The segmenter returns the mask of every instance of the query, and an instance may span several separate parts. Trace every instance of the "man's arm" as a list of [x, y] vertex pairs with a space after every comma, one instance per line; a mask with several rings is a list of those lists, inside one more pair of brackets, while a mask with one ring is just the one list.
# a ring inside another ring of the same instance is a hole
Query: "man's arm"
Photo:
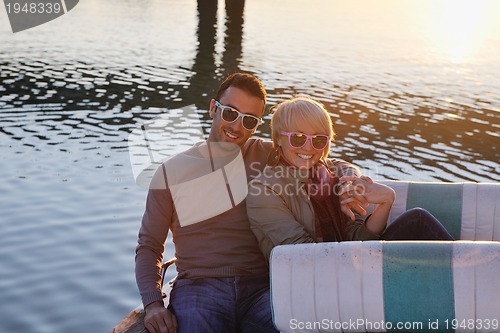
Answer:
[[333, 159], [327, 159], [326, 161], [328, 166], [330, 170], [334, 172], [339, 178], [343, 176], [357, 177], [361, 177], [361, 171], [354, 165], [346, 161], [339, 159], [331, 158]]
[[[172, 313], [163, 306], [161, 272], [161, 268], [165, 241], [172, 222], [172, 215], [174, 210], [172, 198], [168, 190], [162, 167], [160, 167], [156, 173], [152, 181], [152, 185], [147, 197], [145, 213], [144, 213], [139, 234], [135, 260], [136, 264], [135, 268], [136, 280], [141, 296], [146, 314], [144, 320], [145, 327], [152, 333], [176, 332], [177, 328], [177, 323]], [[163, 181], [164, 186], [156, 186]]]
[[146, 203], [146, 207], [139, 232], [138, 240], [138, 244], [136, 248], [135, 267], [136, 280], [141, 296], [144, 307], [155, 301], [162, 300], [161, 283], [161, 268], [165, 241], [168, 233], [168, 211], [165, 206], [166, 202], [166, 190], [153, 189], [149, 191]]

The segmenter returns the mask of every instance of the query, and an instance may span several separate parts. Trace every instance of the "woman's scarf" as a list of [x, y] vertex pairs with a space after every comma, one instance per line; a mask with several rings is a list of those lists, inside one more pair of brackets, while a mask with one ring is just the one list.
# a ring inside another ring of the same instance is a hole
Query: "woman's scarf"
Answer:
[[315, 214], [315, 220], [317, 233], [319, 232], [323, 242], [327, 242], [340, 241], [344, 240], [344, 235], [346, 227], [347, 217], [341, 210], [340, 205], [340, 199], [338, 195], [339, 187], [338, 188], [339, 178], [321, 162], [312, 168], [311, 176], [308, 182], [308, 191]]
[[[327, 167], [323, 161], [321, 161], [311, 168], [309, 177], [306, 186], [307, 193], [309, 194], [315, 215], [316, 237], [318, 241], [328, 242], [345, 240], [343, 236], [345, 232], [347, 217], [341, 210], [340, 205], [340, 200], [338, 195], [338, 189], [339, 178]], [[280, 162], [288, 166], [293, 166], [281, 153]]]

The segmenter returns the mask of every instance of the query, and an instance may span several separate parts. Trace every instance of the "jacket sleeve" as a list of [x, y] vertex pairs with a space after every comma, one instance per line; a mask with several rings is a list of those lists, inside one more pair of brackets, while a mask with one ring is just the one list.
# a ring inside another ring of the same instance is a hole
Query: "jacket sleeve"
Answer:
[[251, 228], [259, 242], [259, 246], [267, 261], [269, 261], [271, 251], [275, 246], [285, 244], [313, 243], [314, 240], [292, 213], [281, 195], [270, 187], [259, 181], [252, 181], [249, 185], [249, 192], [246, 200], [247, 204], [247, 212], [249, 219]]
[[[144, 307], [156, 301], [162, 300], [161, 281], [161, 268], [165, 243], [170, 226], [172, 222], [173, 206], [173, 202], [169, 191], [166, 186], [162, 188], [150, 189], [148, 195], [146, 202], [146, 206], [138, 236], [138, 244], [136, 248], [135, 265], [135, 270], [136, 280], [141, 296]], [[162, 173], [156, 171], [155, 178], [160, 177]]]
[[355, 217], [356, 217], [355, 221], [347, 219], [346, 227], [344, 235], [344, 239], [348, 241], [369, 240], [376, 240], [380, 238], [380, 236], [373, 233], [365, 226], [365, 219], [359, 214], [355, 211]]

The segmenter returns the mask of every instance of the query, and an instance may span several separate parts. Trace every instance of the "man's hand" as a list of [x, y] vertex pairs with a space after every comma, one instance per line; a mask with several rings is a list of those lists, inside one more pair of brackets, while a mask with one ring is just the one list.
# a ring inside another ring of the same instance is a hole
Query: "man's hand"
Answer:
[[355, 198], [356, 199], [367, 206], [367, 204], [383, 204], [388, 203], [392, 205], [395, 198], [395, 193], [393, 189], [385, 185], [375, 182], [371, 178], [364, 176], [358, 177], [344, 177], [340, 178], [340, 181], [346, 183], [338, 195], [342, 198], [347, 195], [349, 198], [340, 202], [345, 203], [351, 202], [350, 199]]
[[176, 319], [172, 312], [165, 308], [162, 301], [158, 301], [150, 304], [145, 308], [144, 324], [150, 333], [176, 333], [178, 328]]

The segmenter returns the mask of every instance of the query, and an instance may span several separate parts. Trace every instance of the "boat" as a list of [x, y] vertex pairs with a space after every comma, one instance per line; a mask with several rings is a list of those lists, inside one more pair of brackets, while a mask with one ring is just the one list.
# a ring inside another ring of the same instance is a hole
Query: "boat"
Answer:
[[[380, 181], [396, 190], [396, 198], [391, 211], [388, 223], [410, 208], [421, 207], [429, 211], [441, 221], [456, 241], [363, 241], [286, 245], [281, 245], [274, 248], [271, 254], [270, 264], [272, 313], [275, 326], [282, 332], [384, 332], [388, 331], [409, 332], [500, 332], [500, 183], [462, 183], [395, 181]], [[141, 324], [142, 309], [140, 306], [125, 318], [135, 323], [125, 325], [121, 322], [109, 332], [126, 333], [148, 332]], [[164, 285], [166, 305], [171, 283]], [[164, 264], [164, 271], [174, 263], [174, 259]]]

